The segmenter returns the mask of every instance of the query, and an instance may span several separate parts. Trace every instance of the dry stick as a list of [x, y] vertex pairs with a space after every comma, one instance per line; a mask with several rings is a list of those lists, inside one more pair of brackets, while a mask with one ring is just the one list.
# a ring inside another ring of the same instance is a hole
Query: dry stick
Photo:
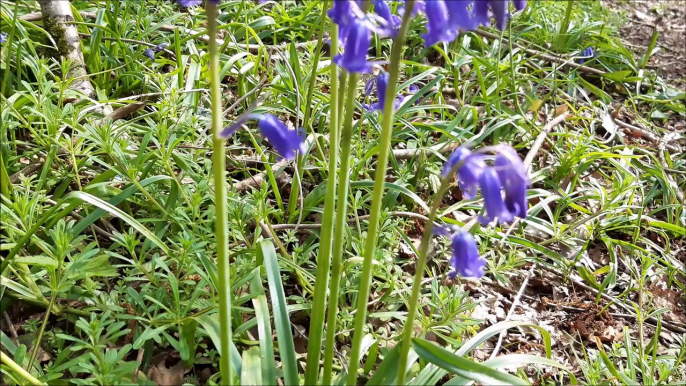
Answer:
[[[549, 132], [556, 126], [565, 120], [570, 113], [566, 112], [558, 116], [545, 125], [532, 145], [523, 162], [527, 169], [527, 173], [531, 169], [531, 165], [540, 148], [545, 140]], [[534, 263], [531, 267], [518, 292], [513, 301], [504, 321], [505, 322], [509, 321], [514, 313], [516, 307], [527, 286], [530, 279], [538, 264]], [[502, 331], [499, 336], [497, 343], [490, 357], [491, 360], [496, 357], [502, 345], [502, 342], [508, 331]], [[514, 223], [509, 229], [514, 229], [515, 225]]]
[[[133, 39], [123, 38], [118, 38], [104, 37], [100, 37], [100, 39], [108, 41], [120, 41], [128, 43], [143, 45], [150, 47], [156, 48], [159, 46], [156, 44], [150, 43]], [[170, 55], [176, 59], [175, 53], [165, 48], [160, 50]], [[84, 37], [92, 37], [92, 34], [83, 33], [79, 33], [79, 36]]]
[[[661, 140], [653, 133], [647, 131], [636, 126], [627, 123], [617, 119], [613, 119], [613, 122], [619, 126], [627, 130], [632, 136], [640, 134], [640, 137], [650, 142], [655, 143]], [[680, 147], [665, 143], [665, 149], [669, 150], [671, 154], [672, 153], [677, 153], [681, 152]]]
[[74, 20], [70, 2], [57, 0], [44, 0], [39, 2], [44, 26], [47, 32], [51, 35], [57, 46], [57, 55], [64, 58], [72, 61], [73, 65], [66, 76], [68, 78], [79, 79], [70, 84], [70, 89], [80, 92], [88, 98], [94, 97], [95, 93], [94, 87], [87, 76], [87, 70], [83, 54], [81, 50], [81, 41], [76, 26], [68, 23]]
[[[416, 218], [421, 220], [425, 222], [429, 221], [429, 218], [423, 215], [416, 213], [412, 212], [398, 211], [387, 212], [387, 216], [399, 217], [403, 217]], [[296, 224], [279, 224], [271, 226], [274, 231], [280, 231], [294, 229], [296, 226]], [[323, 225], [319, 223], [317, 224], [301, 224], [298, 228], [302, 230], [311, 230], [320, 229]], [[363, 221], [368, 219], [371, 215], [365, 215], [354, 218], [350, 218], [347, 223], [353, 223], [357, 221]]]

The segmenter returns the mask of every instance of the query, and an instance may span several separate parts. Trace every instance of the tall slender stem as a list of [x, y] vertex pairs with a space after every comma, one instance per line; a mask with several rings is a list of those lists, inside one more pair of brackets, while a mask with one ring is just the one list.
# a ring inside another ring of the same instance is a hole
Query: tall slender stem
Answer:
[[[326, 13], [329, 2], [324, 1], [322, 7], [319, 34], [315, 54], [312, 61], [312, 65], [305, 105], [303, 127], [306, 131], [311, 129], [311, 112], [313, 92], [316, 85], [317, 71], [322, 49], [322, 39], [326, 25], [327, 18]], [[298, 197], [300, 194], [300, 183], [297, 184], [293, 183], [289, 198], [288, 211], [289, 215], [294, 212], [299, 203]], [[296, 169], [298, 181], [302, 181], [303, 169], [302, 165], [303, 161], [302, 155], [298, 155], [297, 162], [298, 167]], [[315, 146], [321, 158], [325, 157], [318, 140], [314, 140]]]
[[347, 381], [347, 385], [355, 385], [357, 381], [357, 374], [359, 366], [360, 351], [367, 314], [367, 303], [371, 285], [374, 253], [376, 248], [377, 234], [379, 226], [386, 173], [386, 169], [388, 162], [392, 136], [392, 125], [394, 117], [393, 110], [397, 83], [399, 76], [399, 66], [406, 33], [411, 19], [415, 1], [407, 0], [405, 12], [400, 30], [393, 43], [390, 60], [389, 71], [389, 80], [384, 103], [382, 127], [379, 146], [379, 151], [376, 168], [372, 202], [370, 213], [369, 226], [365, 243], [362, 275], [358, 289], [356, 313], [353, 331], [353, 339]]
[[226, 203], [227, 199], [225, 170], [226, 170], [224, 141], [218, 137], [219, 132], [222, 128], [222, 108], [220, 86], [218, 48], [216, 39], [217, 33], [217, 6], [211, 2], [206, 2], [207, 26], [209, 41], [209, 60], [213, 139], [213, 169], [216, 216], [215, 221], [215, 236], [217, 253], [218, 275], [219, 323], [221, 327], [221, 351], [220, 362], [221, 384], [226, 385], [233, 385], [232, 371], [230, 363], [230, 343], [232, 339], [231, 314], [230, 268], [228, 250], [228, 223]]
[[350, 176], [349, 170], [350, 166], [352, 136], [353, 132], [353, 121], [357, 88], [356, 86], [359, 79], [359, 74], [353, 73], [348, 75], [348, 81], [344, 124], [341, 136], [341, 157], [339, 181], [337, 196], [337, 204], [335, 226], [333, 254], [332, 259], [331, 280], [329, 288], [330, 295], [328, 304], [327, 327], [327, 332], [325, 344], [324, 367], [322, 385], [332, 385], [332, 369], [336, 320], [338, 312], [338, 300], [342, 269], [342, 259], [347, 216], [347, 198]]
[[426, 265], [434, 221], [443, 196], [449, 185], [449, 179], [444, 178], [432, 205], [428, 220], [425, 225], [424, 233], [423, 233], [417, 262], [415, 272], [410, 300], [408, 306], [408, 311], [402, 334], [401, 340], [399, 344], [401, 345], [398, 362], [398, 372], [396, 380], [396, 385], [404, 385], [409, 351], [413, 331], [415, 314], [418, 307], [419, 297], [423, 275]]
[[[332, 63], [330, 79], [331, 86], [330, 115], [330, 141], [328, 176], [320, 245], [317, 260], [317, 267], [315, 288], [310, 326], [310, 332], [307, 350], [305, 385], [316, 385], [319, 373], [323, 330], [324, 326], [326, 301], [329, 276], [336, 194], [336, 182], [339, 147], [339, 120], [340, 112], [338, 108], [338, 67]], [[336, 55], [338, 44], [338, 26], [331, 23], [331, 56]]]
[[15, 362], [7, 355], [3, 352], [0, 351], [0, 362], [15, 372], [27, 381], [32, 385], [46, 385], [46, 383], [41, 382], [27, 371], [25, 370], [19, 365]]

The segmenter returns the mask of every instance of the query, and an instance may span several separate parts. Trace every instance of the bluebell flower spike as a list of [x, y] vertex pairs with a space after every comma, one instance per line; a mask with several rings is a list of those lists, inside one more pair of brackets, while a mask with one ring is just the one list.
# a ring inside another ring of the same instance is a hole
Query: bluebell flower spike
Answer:
[[427, 33], [422, 35], [426, 46], [432, 46], [439, 42], [451, 42], [456, 36], [449, 23], [448, 10], [444, 0], [432, 0], [425, 3], [425, 11], [427, 19]]
[[344, 53], [334, 56], [334, 62], [345, 69], [350, 73], [367, 73], [371, 71], [372, 67], [372, 63], [368, 62], [366, 57], [371, 43], [371, 32], [366, 23], [360, 20], [354, 19], [348, 27], [347, 37], [344, 46]]
[[397, 16], [392, 14], [391, 10], [388, 4], [385, 0], [373, 0], [374, 11], [379, 17], [383, 23], [382, 28], [384, 36], [391, 37], [395, 37], [397, 34], [401, 24], [401, 19]]
[[499, 177], [497, 171], [492, 168], [487, 168], [480, 174], [479, 183], [484, 201], [485, 213], [477, 219], [483, 226], [494, 222], [502, 224], [511, 222], [513, 219], [513, 215], [508, 209], [503, 199], [501, 191], [502, 185]]
[[297, 151], [303, 152], [306, 150], [303, 138], [298, 130], [289, 130], [283, 122], [273, 115], [269, 114], [263, 114], [258, 119], [258, 126], [263, 136], [265, 136], [283, 159], [290, 160], [295, 159]]
[[479, 256], [478, 249], [474, 238], [469, 232], [459, 231], [452, 236], [452, 245], [453, 255], [449, 263], [453, 269], [449, 275], [453, 278], [459, 275], [466, 278], [481, 278], [484, 274], [485, 260]]

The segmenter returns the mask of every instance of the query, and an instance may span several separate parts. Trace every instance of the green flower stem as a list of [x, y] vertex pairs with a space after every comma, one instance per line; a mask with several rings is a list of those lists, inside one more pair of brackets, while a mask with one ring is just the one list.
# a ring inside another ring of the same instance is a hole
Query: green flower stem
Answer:
[[415, 0], [407, 0], [406, 8], [401, 27], [399, 32], [393, 43], [390, 60], [389, 71], [389, 82], [386, 92], [378, 157], [376, 168], [372, 203], [370, 211], [369, 225], [365, 245], [361, 279], [358, 288], [356, 315], [354, 323], [352, 348], [351, 350], [347, 380], [347, 385], [355, 385], [357, 381], [357, 374], [359, 366], [360, 350], [366, 322], [367, 308], [373, 270], [373, 261], [381, 213], [381, 206], [384, 193], [384, 187], [387, 167], [391, 145], [393, 122], [394, 116], [393, 111], [402, 50], [414, 7]]
[[215, 235], [217, 252], [218, 278], [217, 286], [219, 302], [219, 323], [221, 327], [220, 362], [221, 384], [226, 385], [233, 385], [232, 369], [230, 362], [230, 343], [232, 339], [231, 316], [231, 299], [230, 266], [228, 250], [228, 221], [226, 204], [227, 198], [225, 169], [226, 171], [226, 159], [224, 141], [217, 136], [222, 128], [222, 107], [220, 87], [218, 48], [216, 39], [217, 33], [217, 6], [211, 2], [207, 2], [206, 6], [207, 22], [207, 28], [209, 40], [209, 61], [213, 139], [213, 167], [216, 216], [215, 221]]
[[[306, 130], [311, 130], [311, 110], [313, 93], [316, 83], [318, 65], [321, 55], [322, 43], [322, 39], [326, 25], [326, 12], [329, 8], [329, 1], [323, 1], [320, 25], [315, 54], [313, 58], [311, 71], [305, 105], [303, 128]], [[294, 213], [299, 203], [298, 197], [300, 193], [300, 183], [297, 184], [293, 183], [289, 198], [288, 211], [289, 215]], [[297, 162], [297, 169], [296, 169], [298, 181], [302, 181], [303, 169], [303, 156], [298, 154]], [[321, 147], [319, 140], [315, 140], [314, 143], [321, 159], [326, 158]]]
[[359, 74], [353, 73], [348, 75], [348, 81], [344, 124], [341, 136], [341, 160], [337, 200], [336, 221], [334, 229], [334, 243], [331, 273], [331, 280], [329, 288], [330, 295], [328, 304], [327, 329], [324, 358], [324, 367], [322, 385], [332, 385], [332, 371], [334, 348], [335, 329], [338, 312], [338, 300], [342, 269], [342, 259], [344, 244], [345, 229], [347, 229], [347, 198], [350, 176], [351, 145], [353, 130], [353, 121], [357, 88], [356, 86], [359, 79]]
[[401, 348], [400, 348], [398, 364], [398, 372], [396, 380], [396, 385], [404, 385], [407, 368], [408, 357], [413, 331], [415, 314], [418, 307], [419, 299], [419, 294], [424, 271], [426, 266], [428, 252], [432, 235], [432, 230], [442, 198], [449, 186], [450, 178], [444, 178], [432, 205], [425, 227], [421, 242], [418, 259], [417, 261], [410, 300], [408, 304], [408, 311], [400, 342]]
[[30, 383], [28, 384], [35, 385], [46, 385], [46, 383], [41, 382], [32, 375], [29, 372], [25, 370], [4, 353], [5, 352], [0, 351], [0, 362], [19, 375], [24, 379]]
[[[336, 194], [336, 181], [339, 147], [339, 120], [340, 112], [338, 108], [338, 67], [332, 63], [331, 68], [330, 135], [329, 163], [328, 168], [328, 177], [319, 250], [317, 260], [317, 269], [308, 344], [305, 377], [305, 385], [316, 385], [319, 373], [323, 330], [324, 326], [326, 300], [329, 277]], [[330, 32], [331, 38], [331, 49], [332, 57], [337, 52], [338, 42], [338, 26], [332, 23]]]

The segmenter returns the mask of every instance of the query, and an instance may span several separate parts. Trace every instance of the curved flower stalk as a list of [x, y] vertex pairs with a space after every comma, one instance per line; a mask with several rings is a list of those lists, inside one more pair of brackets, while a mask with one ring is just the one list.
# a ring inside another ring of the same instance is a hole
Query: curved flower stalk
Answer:
[[[514, 149], [506, 144], [484, 148], [474, 152], [464, 147], [458, 148], [449, 158], [444, 168], [442, 182], [431, 209], [420, 247], [406, 322], [403, 329], [398, 366], [397, 385], [404, 385], [407, 367], [407, 358], [413, 333], [414, 321], [418, 305], [422, 278], [426, 265], [429, 246], [432, 235], [451, 237], [453, 253], [450, 263], [452, 270], [449, 276], [454, 277], [458, 275], [465, 277], [478, 278], [484, 275], [485, 261], [479, 256], [476, 242], [469, 232], [473, 222], [466, 224], [464, 228], [455, 230], [446, 226], [433, 226], [443, 196], [447, 190], [452, 175], [456, 172], [459, 186], [469, 189], [464, 194], [474, 197], [479, 187], [484, 197], [486, 214], [479, 217], [481, 224], [495, 220], [501, 222], [511, 221], [515, 216], [524, 218], [528, 209], [526, 198], [526, 190], [529, 184], [526, 168]], [[494, 156], [487, 153], [496, 153]]]

